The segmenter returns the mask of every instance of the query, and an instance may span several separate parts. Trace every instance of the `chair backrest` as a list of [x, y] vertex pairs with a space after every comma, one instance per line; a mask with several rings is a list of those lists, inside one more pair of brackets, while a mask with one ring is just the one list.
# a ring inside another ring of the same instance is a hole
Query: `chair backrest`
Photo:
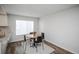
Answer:
[[45, 39], [45, 37], [44, 33], [41, 33], [42, 39]]
[[30, 32], [30, 34], [33, 34], [35, 36], [37, 32]]
[[37, 41], [38, 43], [42, 42], [42, 37], [40, 36], [37, 37]]
[[24, 35], [24, 41], [26, 41], [26, 35]]

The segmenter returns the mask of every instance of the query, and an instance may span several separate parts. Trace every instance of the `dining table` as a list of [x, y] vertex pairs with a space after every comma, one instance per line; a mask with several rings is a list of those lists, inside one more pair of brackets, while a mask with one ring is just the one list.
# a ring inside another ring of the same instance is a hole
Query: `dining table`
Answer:
[[37, 41], [37, 37], [41, 35], [36, 34], [36, 35], [31, 34], [27, 34], [26, 37], [27, 40], [28, 38], [31, 42], [31, 39], [33, 43], [31, 47], [35, 47], [35, 41]]

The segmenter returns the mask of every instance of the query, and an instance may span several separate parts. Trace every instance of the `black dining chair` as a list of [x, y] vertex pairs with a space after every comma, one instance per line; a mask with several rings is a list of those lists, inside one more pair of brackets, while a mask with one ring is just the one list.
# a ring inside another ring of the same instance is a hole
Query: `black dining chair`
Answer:
[[[34, 42], [35, 38], [30, 38], [30, 47], [34, 47], [35, 46]], [[30, 32], [31, 35], [35, 36], [37, 32]]]
[[39, 36], [38, 35], [37, 40], [34, 40], [35, 45], [37, 48], [37, 45], [35, 44], [40, 43], [42, 42], [42, 38], [43, 37]]
[[35, 39], [34, 42], [35, 45], [34, 46], [36, 47], [36, 51], [38, 51], [37, 48], [39, 44], [42, 46], [42, 47], [44, 51], [44, 33], [41, 33], [41, 36], [38, 36], [36, 41]]
[[41, 33], [42, 38], [42, 42], [44, 45], [45, 35], [44, 33], [43, 33]]
[[42, 39], [45, 39], [45, 37], [44, 33], [41, 33]]
[[24, 35], [24, 41], [26, 41], [26, 35]]
[[29, 39], [28, 40], [27, 35], [24, 35], [24, 53], [26, 53], [27, 45], [27, 43]]

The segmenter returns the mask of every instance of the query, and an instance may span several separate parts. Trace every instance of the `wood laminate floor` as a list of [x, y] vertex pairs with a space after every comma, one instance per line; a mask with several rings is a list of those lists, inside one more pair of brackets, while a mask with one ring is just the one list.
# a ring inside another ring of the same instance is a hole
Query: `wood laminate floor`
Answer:
[[[39, 45], [37, 49], [39, 51], [37, 52], [35, 47], [30, 47], [29, 41], [27, 42], [27, 46], [26, 43], [23, 42], [25, 41], [20, 40], [22, 41], [18, 41], [11, 43], [9, 43], [6, 51], [7, 54], [74, 54], [66, 50], [55, 45], [47, 41], [44, 41], [44, 51], [40, 45]], [[25, 44], [26, 45], [26, 49], [25, 46]]]
[[21, 42], [9, 43], [7, 50], [7, 54], [51, 54], [52, 53], [53, 55], [52, 51], [53, 53], [54, 49], [44, 43], [43, 42], [43, 47], [40, 43], [37, 48], [35, 47], [30, 47], [29, 41], [26, 42], [22, 41]]

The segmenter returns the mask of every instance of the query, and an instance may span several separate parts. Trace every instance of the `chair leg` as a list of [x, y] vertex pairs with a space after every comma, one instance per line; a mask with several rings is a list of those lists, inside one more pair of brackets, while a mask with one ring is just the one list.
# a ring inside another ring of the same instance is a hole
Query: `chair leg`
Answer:
[[38, 48], [36, 46], [36, 52], [38, 52]]
[[30, 47], [33, 47], [33, 42], [34, 41], [30, 40]]
[[25, 41], [23, 45], [24, 45], [24, 54], [26, 54], [27, 45], [26, 47], [27, 44], [27, 41]]
[[44, 51], [44, 42], [42, 42], [42, 48]]
[[31, 39], [29, 41], [30, 43], [30, 47], [31, 45]]
[[24, 52], [25, 55], [25, 42], [23, 42]]
[[38, 50], [37, 43], [35, 43], [36, 52], [38, 52]]

